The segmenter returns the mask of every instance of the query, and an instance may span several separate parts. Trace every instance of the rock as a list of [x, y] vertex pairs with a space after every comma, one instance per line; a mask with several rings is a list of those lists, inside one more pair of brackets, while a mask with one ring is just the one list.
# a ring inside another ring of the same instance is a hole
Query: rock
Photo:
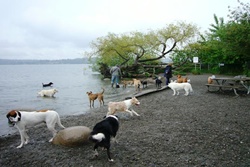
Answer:
[[90, 128], [89, 128], [85, 126], [72, 126], [74, 127], [69, 127], [59, 131], [55, 137], [54, 138], [52, 142], [52, 143], [56, 145], [71, 146], [76, 146], [84, 144], [88, 142], [89, 141], [88, 139], [91, 131]]

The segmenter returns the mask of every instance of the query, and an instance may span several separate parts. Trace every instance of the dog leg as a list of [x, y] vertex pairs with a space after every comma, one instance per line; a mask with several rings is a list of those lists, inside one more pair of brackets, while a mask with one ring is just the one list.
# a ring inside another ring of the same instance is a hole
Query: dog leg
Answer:
[[90, 109], [91, 107], [91, 100], [89, 98], [90, 105]]
[[133, 116], [133, 112], [127, 109], [126, 112], [129, 112], [131, 116]]
[[189, 91], [187, 90], [186, 90], [184, 95], [187, 96], [189, 95]]
[[112, 142], [118, 143], [118, 141], [116, 137], [113, 137], [112, 140]]
[[99, 155], [97, 150], [98, 146], [99, 145], [95, 144], [94, 149], [94, 156], [96, 157], [100, 156]]
[[174, 97], [176, 94], [176, 90], [173, 90], [174, 93], [173, 94]]
[[26, 131], [24, 131], [24, 140], [25, 142], [24, 143], [25, 145], [28, 144], [29, 140], [29, 136], [28, 136]]
[[107, 153], [109, 161], [112, 162], [115, 160], [111, 159], [110, 152], [110, 148], [108, 146], [107, 151]]
[[22, 131], [20, 131], [21, 140], [21, 144], [15, 148], [22, 148], [24, 144], [27, 144], [25, 139], [24, 134], [25, 133], [22, 129]]
[[132, 108], [131, 112], [137, 116], [141, 116], [137, 113], [136, 113]]
[[55, 124], [53, 125], [49, 125], [47, 124], [48, 129], [52, 132], [53, 137], [48, 141], [51, 142], [52, 142], [57, 133], [57, 132], [54, 128]]

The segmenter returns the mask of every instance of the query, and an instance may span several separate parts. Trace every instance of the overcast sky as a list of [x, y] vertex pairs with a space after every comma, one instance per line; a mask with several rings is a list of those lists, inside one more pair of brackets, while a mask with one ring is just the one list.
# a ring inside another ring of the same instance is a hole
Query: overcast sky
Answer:
[[[0, 58], [9, 59], [56, 59], [79, 58], [83, 57], [83, 52], [89, 48], [90, 42], [101, 36], [106, 36], [108, 32], [119, 34], [120, 33], [135, 31], [146, 31], [150, 29], [154, 29], [163, 28], [166, 24], [173, 23], [177, 21], [183, 21], [195, 24], [203, 31], [208, 29], [210, 24], [214, 22], [213, 13], [227, 20], [228, 6], [234, 7], [238, 6], [237, 0], [0, 0]], [[247, 2], [247, 0], [240, 0], [243, 2]]]

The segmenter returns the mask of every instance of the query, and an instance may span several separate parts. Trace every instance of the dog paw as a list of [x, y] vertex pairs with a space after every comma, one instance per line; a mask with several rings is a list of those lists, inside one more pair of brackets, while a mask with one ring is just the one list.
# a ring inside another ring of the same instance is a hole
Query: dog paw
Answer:
[[16, 148], [20, 149], [18, 148], [22, 148], [23, 145], [22, 144], [16, 147]]
[[113, 159], [109, 159], [109, 162], [114, 162], [114, 160]]

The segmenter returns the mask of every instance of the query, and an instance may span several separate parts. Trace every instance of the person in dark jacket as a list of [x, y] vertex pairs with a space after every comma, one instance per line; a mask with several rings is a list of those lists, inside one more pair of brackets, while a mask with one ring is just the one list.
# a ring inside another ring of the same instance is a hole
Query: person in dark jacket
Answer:
[[164, 77], [166, 77], [166, 84], [167, 86], [170, 82], [170, 78], [172, 78], [172, 65], [170, 62], [166, 67], [164, 71]]

